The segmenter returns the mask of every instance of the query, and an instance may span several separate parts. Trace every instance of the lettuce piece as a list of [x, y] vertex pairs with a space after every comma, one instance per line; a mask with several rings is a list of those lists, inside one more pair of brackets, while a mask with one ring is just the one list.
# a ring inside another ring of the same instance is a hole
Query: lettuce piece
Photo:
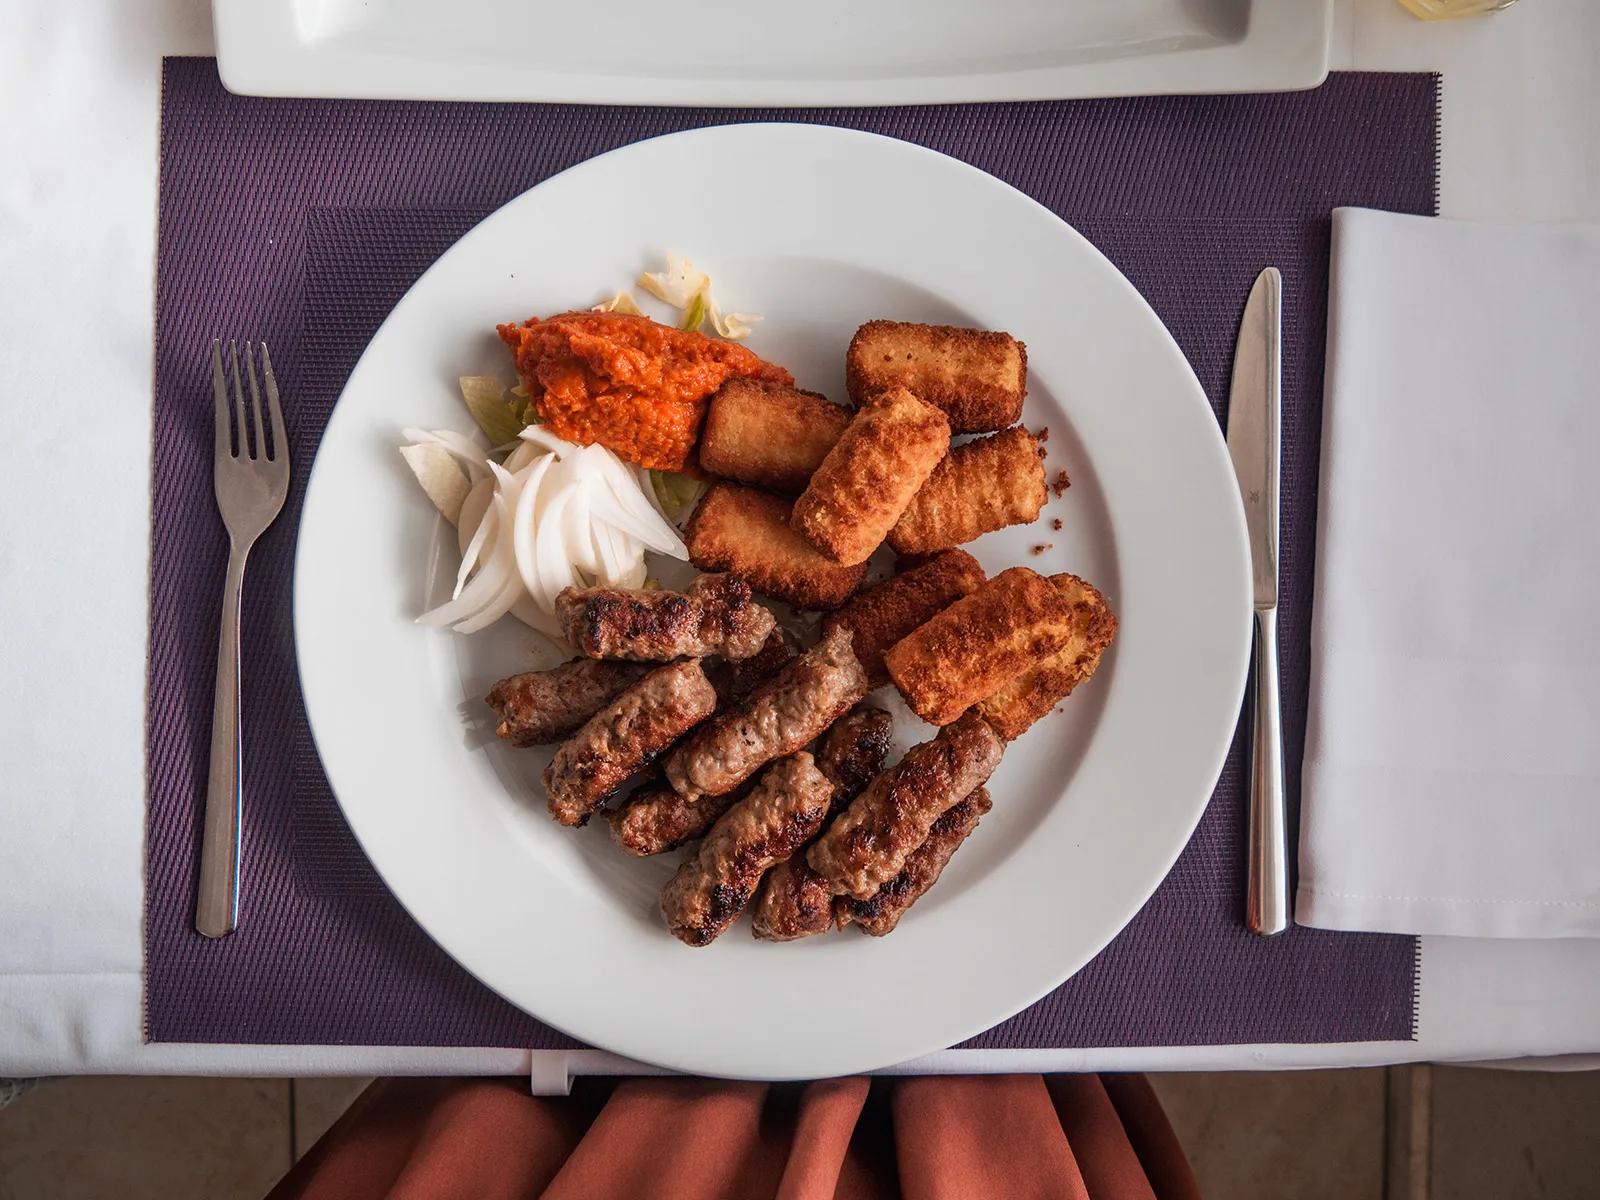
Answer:
[[651, 469], [649, 473], [652, 490], [663, 512], [669, 519], [677, 520], [693, 505], [701, 490], [701, 483], [690, 475]]
[[543, 423], [542, 419], [536, 410], [534, 399], [524, 383], [520, 381], [510, 389], [509, 394], [524, 427]]
[[615, 312], [630, 315], [644, 315], [630, 292], [624, 291], [618, 293], [609, 300], [594, 306], [590, 311], [599, 312]]
[[487, 376], [462, 376], [458, 381], [465, 405], [475, 421], [488, 438], [491, 445], [497, 449], [515, 442], [522, 429], [528, 422], [523, 419], [524, 405], [515, 403], [508, 397], [507, 390], [498, 380]]
[[686, 259], [668, 252], [666, 269], [660, 272], [640, 274], [637, 285], [678, 310], [687, 309], [696, 296], [710, 289], [710, 278]]
[[691, 300], [679, 325], [680, 329], [692, 332], [699, 332], [707, 316], [707, 301], [705, 291], [696, 294]]

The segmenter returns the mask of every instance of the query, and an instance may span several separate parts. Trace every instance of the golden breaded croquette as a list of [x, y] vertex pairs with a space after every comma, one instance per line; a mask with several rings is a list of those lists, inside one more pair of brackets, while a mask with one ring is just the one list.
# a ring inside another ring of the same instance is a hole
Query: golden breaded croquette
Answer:
[[982, 586], [987, 576], [975, 557], [962, 550], [949, 550], [863, 591], [823, 620], [824, 634], [841, 625], [853, 632], [853, 647], [872, 687], [879, 687], [890, 680], [883, 659], [889, 648], [950, 604]]
[[1095, 673], [1103, 653], [1115, 636], [1119, 624], [1102, 595], [1092, 586], [1074, 575], [1064, 573], [1051, 576], [1050, 581], [1068, 598], [1073, 614], [1071, 636], [1064, 646], [1035, 667], [1007, 683], [978, 705], [978, 710], [1005, 740], [1012, 741]]
[[888, 650], [885, 661], [889, 674], [913, 711], [929, 723], [943, 726], [1064, 647], [1073, 634], [1073, 607], [1067, 596], [1042, 575], [1022, 566], [1003, 571], [976, 591], [950, 605]]
[[712, 397], [699, 444], [699, 465], [710, 474], [797, 496], [852, 419], [849, 410], [816, 393], [796, 389], [771, 381], [741, 378], [730, 380]]
[[853, 402], [860, 404], [877, 392], [903, 386], [947, 413], [953, 433], [994, 432], [1018, 422], [1026, 390], [1026, 345], [1007, 333], [874, 319], [859, 327], [847, 350], [847, 389]]
[[715, 482], [701, 498], [687, 527], [686, 538], [692, 563], [703, 570], [732, 572], [758, 591], [806, 610], [828, 610], [838, 607], [859, 587], [866, 565], [842, 566], [826, 558], [790, 527], [791, 502], [781, 496], [734, 484]]
[[932, 471], [949, 450], [950, 428], [944, 413], [901, 387], [873, 396], [858, 411], [796, 501], [790, 521], [795, 529], [833, 561], [843, 564], [864, 563], [878, 547]]
[[1046, 500], [1045, 476], [1040, 445], [1027, 429], [1019, 426], [954, 447], [934, 470], [887, 537], [898, 553], [919, 554], [964, 544], [984, 534], [1007, 526], [1034, 522]]

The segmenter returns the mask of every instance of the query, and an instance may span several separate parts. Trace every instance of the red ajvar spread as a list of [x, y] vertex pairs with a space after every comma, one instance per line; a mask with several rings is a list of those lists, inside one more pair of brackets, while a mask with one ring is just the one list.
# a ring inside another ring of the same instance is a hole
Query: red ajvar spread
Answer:
[[709, 397], [731, 377], [753, 377], [793, 385], [793, 376], [736, 344], [666, 326], [642, 316], [617, 313], [572, 312], [498, 327], [499, 336], [513, 352], [517, 368], [542, 420], [556, 436], [581, 444], [602, 443], [624, 460], [657, 469], [681, 471], [690, 462]]

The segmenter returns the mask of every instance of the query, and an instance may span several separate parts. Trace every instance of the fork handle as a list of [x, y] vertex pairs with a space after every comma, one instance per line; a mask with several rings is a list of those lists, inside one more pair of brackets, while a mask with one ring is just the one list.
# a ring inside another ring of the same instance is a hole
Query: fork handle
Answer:
[[1285, 931], [1289, 921], [1287, 824], [1278, 671], [1276, 610], [1266, 609], [1256, 611], [1254, 650], [1255, 677], [1249, 810], [1246, 923], [1251, 933], [1268, 937]]
[[233, 933], [237, 924], [241, 841], [242, 771], [240, 680], [240, 618], [242, 585], [249, 548], [231, 541], [221, 614], [212, 721], [210, 757], [201, 849], [195, 925], [199, 933], [215, 939]]

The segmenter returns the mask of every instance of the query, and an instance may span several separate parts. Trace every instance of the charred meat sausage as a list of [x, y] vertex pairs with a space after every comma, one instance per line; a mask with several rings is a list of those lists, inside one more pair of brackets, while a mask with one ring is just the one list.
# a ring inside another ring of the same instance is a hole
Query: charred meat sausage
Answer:
[[903, 869], [892, 879], [883, 884], [871, 898], [863, 901], [842, 897], [837, 901], [838, 924], [856, 923], [870, 936], [884, 936], [893, 930], [909, 908], [931, 888], [952, 856], [992, 806], [988, 790], [980, 787], [940, 817], [933, 825], [926, 840], [907, 860]]
[[[704, 835], [711, 826], [747, 789], [747, 785], [720, 796], [682, 796], [660, 778], [633, 791], [624, 804], [608, 815], [611, 833], [619, 848], [637, 857], [667, 852]], [[796, 657], [798, 652], [782, 629], [775, 629], [759, 653], [744, 660], [718, 662], [706, 668], [706, 674], [717, 694], [721, 712], [737, 704]]]
[[649, 764], [654, 758], [713, 711], [717, 698], [697, 659], [657, 667], [588, 720], [575, 734], [561, 744], [544, 775], [550, 813], [560, 823], [571, 826], [583, 825], [595, 809], [629, 777]]
[[820, 740], [816, 755], [817, 766], [835, 786], [833, 812], [839, 812], [851, 801], [883, 770], [893, 732], [893, 717], [885, 710], [870, 704], [859, 704], [830, 727]]
[[687, 860], [662, 891], [661, 907], [672, 934], [690, 946], [704, 946], [716, 938], [738, 917], [768, 869], [792, 855], [813, 836], [826, 817], [833, 786], [803, 750], [770, 766], [750, 793], [719, 818], [692, 859]]
[[706, 667], [707, 674], [722, 704], [733, 704], [743, 700], [758, 686], [776, 674], [797, 656], [798, 651], [791, 638], [780, 628], [774, 628], [758, 652], [750, 657], [736, 660], [724, 659]]
[[497, 682], [487, 695], [486, 702], [501, 719], [495, 733], [519, 748], [558, 742], [573, 733], [602, 708], [649, 671], [649, 665], [577, 658], [550, 670], [522, 673]]
[[[769, 870], [752, 913], [753, 935], [764, 940], [787, 941], [825, 932], [832, 922], [834, 897], [826, 883], [805, 863], [803, 855], [797, 854]], [[883, 769], [892, 733], [892, 718], [885, 710], [861, 704], [832, 726], [822, 739], [817, 754], [818, 767], [834, 786], [830, 814], [840, 812]]]
[[667, 852], [703, 836], [721, 815], [744, 795], [746, 789], [741, 788], [720, 796], [701, 795], [685, 797], [658, 780], [637, 788], [622, 806], [607, 815], [613, 840], [627, 854], [642, 857]]
[[731, 791], [765, 764], [805, 746], [866, 694], [867, 680], [850, 647], [851, 635], [846, 629], [833, 632], [749, 695], [744, 703], [710, 721], [665, 758], [665, 774], [672, 787], [685, 796], [720, 795]]
[[792, 941], [826, 932], [833, 926], [835, 918], [834, 907], [837, 899], [822, 879], [805, 863], [803, 854], [797, 853], [767, 872], [752, 912], [752, 933], [757, 939], [782, 942]]
[[880, 774], [810, 848], [806, 860], [833, 892], [864, 901], [900, 872], [913, 852], [924, 842], [937, 819], [987, 780], [1000, 760], [1005, 745], [984, 719], [970, 712], [940, 731], [936, 738], [913, 747], [897, 765]]
[[585, 657], [663, 662], [682, 657], [718, 656], [738, 660], [757, 654], [776, 625], [772, 613], [754, 601], [749, 584], [731, 575], [714, 574], [698, 577], [684, 593], [655, 590], [610, 588], [564, 589], [556, 600], [556, 614], [566, 637]]

